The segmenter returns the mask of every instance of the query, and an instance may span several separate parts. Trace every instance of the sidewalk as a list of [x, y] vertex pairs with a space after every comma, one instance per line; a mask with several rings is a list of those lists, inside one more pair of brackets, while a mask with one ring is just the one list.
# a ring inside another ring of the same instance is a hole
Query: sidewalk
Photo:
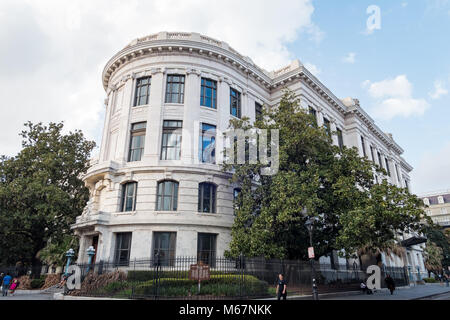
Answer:
[[387, 289], [383, 289], [379, 290], [372, 295], [361, 294], [346, 296], [322, 297], [323, 300], [412, 300], [419, 299], [434, 295], [446, 293], [450, 292], [450, 287], [443, 286], [439, 284], [428, 284], [424, 285], [418, 285], [410, 287], [403, 287], [396, 289], [392, 296]]

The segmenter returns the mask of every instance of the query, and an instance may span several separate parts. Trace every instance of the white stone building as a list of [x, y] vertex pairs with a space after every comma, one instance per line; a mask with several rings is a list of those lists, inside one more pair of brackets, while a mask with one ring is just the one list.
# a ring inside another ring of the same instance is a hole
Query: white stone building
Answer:
[[[196, 33], [162, 32], [133, 41], [108, 61], [103, 73], [103, 84], [106, 91], [106, 113], [99, 158], [94, 160], [84, 179], [91, 192], [91, 198], [82, 216], [78, 217], [73, 227], [80, 240], [79, 263], [88, 260], [84, 253], [91, 244], [97, 249], [95, 260], [126, 262], [135, 258], [150, 258], [159, 250], [164, 257], [185, 256], [201, 256], [205, 260], [215, 256], [222, 256], [231, 239], [230, 232], [233, 221], [233, 196], [238, 190], [228, 182], [228, 178], [214, 161], [214, 154], [208, 158], [200, 155], [213, 144], [215, 132], [226, 131], [232, 117], [248, 116], [253, 121], [263, 105], [268, 107], [278, 104], [284, 88], [289, 88], [299, 95], [303, 107], [316, 114], [318, 124], [328, 126], [330, 130], [338, 132], [333, 143], [357, 147], [361, 154], [385, 168], [390, 175], [386, 178], [393, 184], [409, 188], [411, 166], [401, 157], [403, 150], [393, 139], [392, 135], [384, 133], [360, 106], [358, 100], [348, 98], [340, 100], [297, 60], [280, 70], [269, 72], [255, 65], [250, 58], [241, 55], [226, 43]], [[402, 265], [402, 259], [384, 259], [387, 265]], [[335, 258], [341, 265], [345, 260]]]

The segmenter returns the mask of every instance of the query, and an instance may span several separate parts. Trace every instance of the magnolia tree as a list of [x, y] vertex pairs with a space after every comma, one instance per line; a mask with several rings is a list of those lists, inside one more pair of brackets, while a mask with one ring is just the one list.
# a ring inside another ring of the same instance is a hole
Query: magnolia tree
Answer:
[[23, 139], [22, 150], [14, 157], [1, 156], [0, 163], [0, 256], [2, 264], [13, 264], [19, 261], [29, 264], [39, 263], [39, 253], [46, 247], [41, 256], [48, 263], [61, 261], [61, 253], [72, 243], [70, 227], [75, 221], [75, 217], [80, 215], [89, 197], [89, 192], [79, 177], [88, 169], [88, 158], [95, 145], [93, 141], [88, 141], [80, 131], [71, 132], [63, 134], [63, 123], [51, 123], [47, 126], [29, 123], [21, 134]]
[[[252, 125], [247, 117], [240, 120], [235, 119], [230, 122], [230, 129], [238, 129], [249, 130], [254, 129], [279, 130], [279, 169], [276, 175], [264, 175], [260, 172], [265, 165], [261, 163], [251, 164], [223, 164], [223, 171], [232, 173], [231, 183], [239, 187], [241, 191], [235, 201], [235, 218], [232, 230], [232, 239], [230, 247], [226, 254], [233, 257], [243, 254], [250, 257], [261, 256], [268, 258], [307, 259], [307, 247], [309, 247], [309, 238], [305, 223], [309, 217], [315, 217], [313, 238], [316, 259], [321, 256], [328, 255], [335, 250], [348, 257], [353, 256], [362, 248], [367, 252], [375, 253], [396, 246], [398, 232], [420, 232], [422, 227], [421, 221], [424, 215], [419, 199], [405, 190], [389, 184], [385, 181], [379, 185], [374, 183], [374, 173], [385, 171], [359, 155], [356, 148], [339, 147], [332, 144], [333, 132], [317, 125], [315, 117], [301, 107], [298, 99], [291, 91], [286, 91], [277, 107], [263, 110], [263, 116]], [[225, 155], [235, 151], [237, 143], [235, 140], [231, 147], [224, 149]], [[246, 150], [251, 149], [251, 144], [259, 142], [249, 139], [246, 142]], [[268, 144], [269, 155], [272, 146]]]

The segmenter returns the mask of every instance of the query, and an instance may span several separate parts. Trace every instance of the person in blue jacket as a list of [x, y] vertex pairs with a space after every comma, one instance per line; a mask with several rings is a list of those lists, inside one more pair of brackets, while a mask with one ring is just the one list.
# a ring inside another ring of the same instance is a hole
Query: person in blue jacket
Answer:
[[3, 296], [7, 296], [9, 288], [11, 284], [12, 278], [8, 272], [4, 278], [3, 277], [2, 286], [2, 294]]

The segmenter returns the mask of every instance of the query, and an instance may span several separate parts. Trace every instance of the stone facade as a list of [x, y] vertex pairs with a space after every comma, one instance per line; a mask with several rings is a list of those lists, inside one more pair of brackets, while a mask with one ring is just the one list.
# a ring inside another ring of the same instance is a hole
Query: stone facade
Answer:
[[[241, 114], [255, 121], [257, 104], [270, 108], [278, 103], [282, 95], [283, 88], [289, 88], [299, 95], [302, 107], [315, 109], [319, 126], [329, 121], [331, 131], [342, 130], [342, 143], [350, 147], [355, 147], [364, 155], [383, 167], [389, 166], [389, 182], [402, 187], [410, 187], [409, 173], [413, 169], [401, 156], [403, 151], [390, 134], [384, 133], [360, 106], [358, 100], [350, 98], [339, 100], [297, 60], [280, 70], [269, 72], [255, 65], [250, 58], [241, 55], [226, 43], [196, 33], [163, 32], [135, 40], [109, 60], [103, 72], [103, 84], [106, 91], [106, 113], [101, 146], [98, 159], [93, 160], [87, 173], [83, 178], [91, 193], [91, 198], [84, 212], [72, 227], [80, 238], [80, 252], [84, 253], [90, 245], [96, 247], [96, 261], [113, 261], [117, 256], [117, 235], [121, 233], [131, 233], [131, 246], [128, 251], [129, 260], [153, 257], [155, 244], [155, 233], [162, 232], [176, 233], [174, 256], [197, 256], [198, 233], [216, 235], [215, 256], [222, 256], [231, 239], [230, 233], [233, 220], [233, 196], [235, 187], [228, 182], [229, 176], [221, 171], [219, 165], [199, 161], [201, 126], [205, 123], [216, 126], [218, 132], [227, 130], [231, 116], [230, 111], [230, 88], [240, 93]], [[181, 157], [177, 160], [161, 160], [163, 125], [165, 120], [182, 121]], [[178, 182], [177, 210], [163, 211], [157, 209], [158, 183], [167, 180]], [[145, 141], [140, 161], [129, 161], [132, 124], [146, 122]], [[215, 213], [198, 213], [199, 183], [210, 183], [216, 186]], [[166, 103], [168, 77], [173, 75], [184, 75], [184, 99], [175, 103]], [[201, 106], [202, 78], [215, 81], [217, 99], [216, 108]], [[122, 198], [124, 187], [127, 182], [137, 182], [137, 190], [133, 210], [122, 212]], [[144, 77], [151, 77], [150, 92], [146, 103], [136, 106], [137, 82]], [[79, 262], [86, 262], [87, 256], [80, 253]], [[334, 136], [334, 143], [339, 144], [338, 138]], [[345, 259], [338, 259], [339, 263], [346, 263]], [[383, 177], [373, 177], [379, 181]], [[402, 259], [394, 263], [400, 264]]]

